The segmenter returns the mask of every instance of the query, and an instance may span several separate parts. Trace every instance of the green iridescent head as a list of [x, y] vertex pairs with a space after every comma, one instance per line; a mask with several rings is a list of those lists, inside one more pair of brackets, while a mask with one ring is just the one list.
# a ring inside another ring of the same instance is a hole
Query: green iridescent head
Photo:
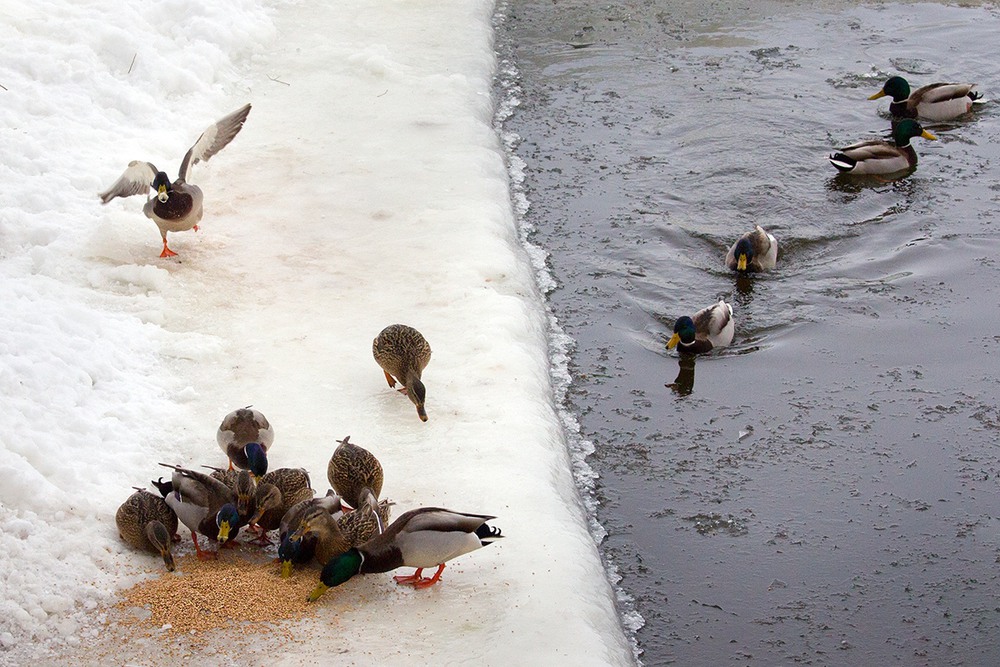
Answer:
[[245, 445], [244, 452], [249, 462], [249, 471], [258, 478], [263, 476], [267, 473], [268, 463], [266, 456], [266, 451], [261, 444], [253, 442]]
[[911, 91], [908, 82], [903, 77], [897, 76], [893, 76], [886, 81], [881, 91], [872, 95], [867, 99], [872, 100], [878, 99], [884, 96], [891, 96], [894, 102], [899, 102], [905, 100], [909, 97]]
[[346, 552], [331, 559], [324, 567], [320, 576], [321, 582], [306, 599], [311, 602], [319, 598], [327, 589], [344, 583], [359, 573], [365, 558], [355, 547]]

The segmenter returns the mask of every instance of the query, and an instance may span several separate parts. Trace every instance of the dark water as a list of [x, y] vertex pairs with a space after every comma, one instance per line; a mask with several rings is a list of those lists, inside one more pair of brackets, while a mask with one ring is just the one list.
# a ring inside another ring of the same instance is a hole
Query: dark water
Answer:
[[[548, 295], [556, 317], [576, 342], [570, 405], [596, 450], [589, 462], [598, 474], [598, 518], [609, 533], [602, 548], [643, 624], [635, 634], [644, 664], [1000, 665], [1000, 411], [997, 399], [1000, 364], [1000, 103], [987, 105], [968, 120], [930, 127], [940, 141], [913, 141], [921, 160], [915, 173], [895, 182], [840, 181], [825, 157], [832, 149], [887, 130], [886, 103], [865, 101], [892, 72], [924, 84], [933, 80], [975, 80], [987, 96], [1000, 100], [1000, 14], [996, 8], [931, 4], [759, 4], [660, 2], [604, 3], [513, 0], [499, 36], [501, 46], [512, 50], [521, 78], [520, 106], [505, 128], [520, 134], [534, 242], [546, 249], [558, 287]], [[738, 325], [733, 347], [692, 363], [664, 350], [674, 320], [722, 297], [733, 302]], [[756, 222], [775, 233], [782, 248], [776, 273], [738, 282], [721, 264], [727, 246]]]

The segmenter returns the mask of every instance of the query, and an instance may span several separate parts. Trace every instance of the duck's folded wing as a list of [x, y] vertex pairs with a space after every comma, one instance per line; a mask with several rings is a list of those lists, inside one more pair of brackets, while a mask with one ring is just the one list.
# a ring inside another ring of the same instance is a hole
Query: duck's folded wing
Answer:
[[704, 333], [709, 336], [714, 336], [725, 329], [730, 323], [732, 316], [732, 307], [720, 301], [710, 312], [710, 317], [707, 322]]
[[840, 152], [850, 157], [856, 161], [879, 160], [899, 158], [901, 150], [894, 145], [880, 140], [871, 140], [869, 141], [860, 142], [844, 148]]
[[188, 501], [200, 506], [216, 509], [227, 503], [236, 503], [236, 493], [221, 481], [193, 470], [175, 467], [172, 482], [174, 489], [180, 493]]
[[944, 102], [969, 96], [975, 84], [957, 83], [936, 83], [919, 89], [912, 94], [910, 99], [915, 103], [935, 103]]
[[179, 178], [184, 181], [188, 181], [188, 173], [191, 167], [200, 161], [207, 161], [232, 141], [242, 128], [251, 108], [251, 103], [243, 107], [221, 119], [204, 131], [185, 155], [179, 171]]
[[123, 197], [148, 193], [158, 170], [154, 165], [148, 162], [135, 160], [129, 163], [127, 168], [111, 187], [98, 195], [104, 205], [116, 197]]
[[414, 532], [426, 530], [444, 532], [458, 531], [463, 532], [473, 532], [483, 523], [496, 517], [492, 516], [462, 513], [440, 508], [422, 508], [407, 520], [404, 530], [406, 532]]
[[172, 491], [164, 500], [176, 516], [188, 529], [196, 532], [201, 522], [205, 519], [208, 514], [208, 508], [192, 502], [185, 502], [180, 494]]

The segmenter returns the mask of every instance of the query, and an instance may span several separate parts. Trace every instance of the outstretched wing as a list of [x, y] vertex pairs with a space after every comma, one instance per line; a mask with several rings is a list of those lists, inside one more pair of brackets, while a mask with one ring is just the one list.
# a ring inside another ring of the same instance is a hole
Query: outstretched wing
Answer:
[[207, 161], [232, 141], [242, 128], [251, 108], [251, 104], [248, 104], [223, 118], [205, 130], [185, 155], [179, 170], [179, 180], [187, 182], [189, 169], [200, 161]]
[[158, 171], [154, 165], [148, 162], [135, 160], [129, 163], [127, 168], [111, 187], [98, 195], [104, 205], [116, 197], [125, 197], [140, 194], [147, 194]]

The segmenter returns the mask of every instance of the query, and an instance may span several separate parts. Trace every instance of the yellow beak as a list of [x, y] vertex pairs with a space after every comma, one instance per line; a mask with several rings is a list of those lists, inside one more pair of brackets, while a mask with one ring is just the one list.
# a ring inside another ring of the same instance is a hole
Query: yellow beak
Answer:
[[328, 588], [325, 584], [321, 583], [308, 595], [307, 600], [309, 602], [314, 602], [325, 593]]
[[293, 567], [293, 564], [291, 560], [282, 560], [281, 578], [290, 578]]
[[737, 271], [745, 271], [747, 267], [747, 257], [745, 254], [741, 254], [738, 259], [737, 266]]
[[157, 197], [160, 202], [166, 202], [168, 199], [167, 189], [165, 185], [160, 185], [158, 188], [158, 192]]
[[868, 97], [868, 100], [875, 100], [885, 96], [887, 94], [883, 91], [879, 91], [879, 92], [872, 95]]
[[222, 521], [219, 525], [219, 529], [217, 539], [220, 544], [226, 542], [229, 538], [229, 534], [231, 529], [228, 521]]
[[928, 131], [924, 130], [921, 135], [923, 138], [931, 140], [935, 140], [938, 138], [937, 137]]
[[680, 341], [680, 337], [678, 333], [674, 333], [670, 339], [667, 344], [667, 349], [673, 349]]

